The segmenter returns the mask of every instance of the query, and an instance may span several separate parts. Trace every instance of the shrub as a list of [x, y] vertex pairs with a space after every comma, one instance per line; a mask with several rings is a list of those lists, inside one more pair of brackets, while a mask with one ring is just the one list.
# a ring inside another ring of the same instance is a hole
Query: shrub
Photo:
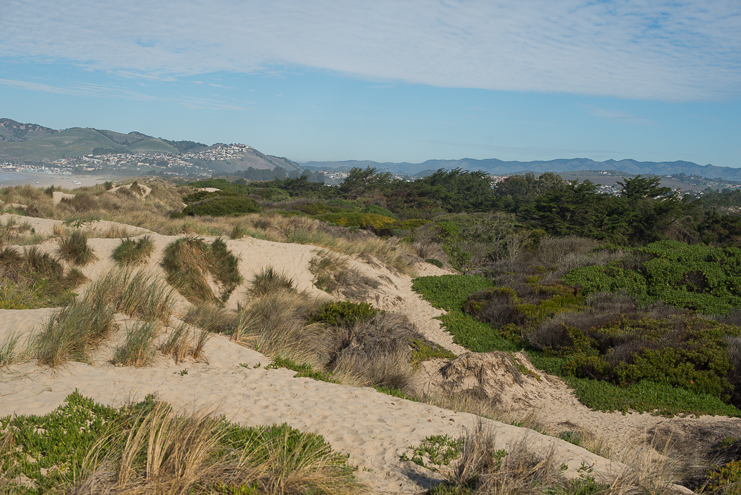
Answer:
[[112, 257], [118, 264], [125, 265], [142, 264], [147, 262], [154, 250], [154, 243], [148, 235], [135, 240], [131, 239], [121, 239], [121, 243], [113, 250]]
[[91, 248], [87, 245], [87, 238], [83, 232], [75, 229], [70, 236], [62, 238], [60, 242], [59, 253], [63, 259], [77, 265], [83, 266], [97, 259]]
[[[215, 239], [210, 246], [202, 239], [191, 237], [186, 237], [177, 240], [168, 245], [164, 250], [163, 267], [167, 275], [167, 281], [192, 303], [197, 304], [205, 302], [221, 303], [225, 302], [233, 291], [242, 281], [238, 268], [238, 260], [227, 248], [225, 243], [220, 239]], [[214, 294], [206, 279], [210, 275], [219, 285], [219, 292], [218, 296]]]
[[639, 261], [632, 266], [628, 259], [621, 268], [619, 261], [606, 266], [581, 267], [571, 271], [563, 278], [564, 283], [581, 286], [585, 295], [600, 292], [612, 292], [623, 291], [644, 302], [661, 301], [672, 306], [694, 310], [706, 314], [727, 314], [734, 308], [741, 306], [741, 248], [716, 248], [700, 245], [689, 245], [675, 241], [660, 241], [638, 249]]
[[236, 196], [225, 196], [221, 195], [212, 198], [208, 198], [198, 202], [186, 206], [182, 213], [188, 216], [235, 216], [244, 215], [252, 213], [259, 213], [260, 207], [254, 199], [246, 197]]
[[357, 323], [367, 321], [374, 317], [378, 311], [371, 305], [367, 303], [355, 303], [349, 302], [333, 302], [325, 303], [309, 315], [307, 323], [316, 323], [320, 322], [335, 326], [344, 326], [349, 327]]

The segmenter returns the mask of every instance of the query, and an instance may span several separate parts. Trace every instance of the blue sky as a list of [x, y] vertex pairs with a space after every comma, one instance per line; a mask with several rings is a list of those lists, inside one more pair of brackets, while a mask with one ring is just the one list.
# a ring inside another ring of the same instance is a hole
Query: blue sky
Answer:
[[437, 158], [496, 158], [522, 161], [576, 157], [600, 159], [681, 160], [741, 167], [741, 2], [737, 0], [671, 1], [529, 0], [511, 1], [445, 0], [304, 1], [194, 0], [165, 1], [53, 0], [0, 0], [0, 116], [56, 128], [93, 127], [126, 132], [135, 130], [159, 137], [206, 142], [243, 142], [267, 153], [299, 161], [360, 159], [417, 162]]

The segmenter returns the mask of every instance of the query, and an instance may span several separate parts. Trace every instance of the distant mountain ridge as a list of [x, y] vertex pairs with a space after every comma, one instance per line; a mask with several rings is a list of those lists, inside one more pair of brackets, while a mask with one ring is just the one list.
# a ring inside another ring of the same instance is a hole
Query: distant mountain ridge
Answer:
[[457, 160], [430, 160], [420, 163], [401, 162], [401, 163], [352, 160], [348, 161], [328, 161], [322, 162], [314, 161], [301, 163], [305, 168], [316, 169], [366, 167], [374, 167], [378, 169], [395, 173], [417, 174], [423, 171], [460, 168], [466, 170], [480, 170], [497, 175], [503, 175], [530, 172], [538, 173], [551, 172], [565, 172], [587, 170], [593, 171], [614, 170], [636, 175], [671, 175], [683, 173], [687, 175], [698, 175], [709, 178], [737, 181], [741, 181], [741, 169], [729, 167], [722, 167], [711, 165], [702, 165], [685, 161], [661, 162], [643, 162], [630, 159], [597, 161], [586, 158], [560, 159], [545, 161], [505, 161], [497, 159], [476, 159], [464, 158]]
[[[153, 137], [136, 131], [125, 134], [113, 131], [78, 127], [61, 130], [57, 130], [36, 124], [22, 123], [6, 118], [0, 118], [0, 162], [7, 161], [18, 163], [34, 163], [95, 154], [100, 155], [122, 153], [164, 153], [172, 155], [180, 155], [184, 153], [195, 154], [202, 150], [209, 150], [220, 144], [209, 146], [205, 144], [191, 141], [176, 141]], [[266, 155], [253, 148], [247, 148], [240, 155], [217, 161], [190, 159], [218, 173], [231, 173], [252, 168], [259, 170], [272, 170], [279, 167], [288, 172], [303, 169], [297, 163], [282, 157]]]

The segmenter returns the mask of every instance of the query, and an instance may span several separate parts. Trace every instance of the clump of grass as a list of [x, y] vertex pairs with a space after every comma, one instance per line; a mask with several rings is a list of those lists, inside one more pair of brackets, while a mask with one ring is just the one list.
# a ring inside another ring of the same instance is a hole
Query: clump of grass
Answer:
[[0, 367], [5, 366], [9, 366], [15, 363], [19, 358], [18, 345], [21, 334], [16, 332], [8, 333], [0, 344]]
[[252, 281], [252, 286], [249, 292], [256, 297], [260, 297], [272, 293], [285, 290], [290, 291], [295, 291], [294, 281], [284, 273], [276, 271], [272, 266], [267, 266], [256, 273]]
[[154, 244], [152, 240], [148, 235], [135, 240], [129, 238], [121, 239], [121, 242], [112, 253], [112, 257], [119, 265], [129, 265], [142, 264], [147, 262], [154, 251]]
[[190, 337], [190, 330], [187, 325], [181, 324], [174, 329], [160, 348], [161, 352], [166, 355], [169, 355], [178, 363], [184, 359], [189, 355], [190, 351], [191, 338]]
[[409, 342], [412, 348], [412, 362], [415, 366], [425, 361], [433, 359], [446, 359], [451, 360], [456, 359], [457, 356], [452, 352], [437, 344], [430, 343], [422, 339], [413, 339]]
[[149, 322], [143, 321], [135, 324], [127, 330], [126, 339], [122, 346], [117, 348], [113, 360], [113, 364], [125, 366], [142, 367], [151, 364], [155, 354], [155, 350], [153, 345], [158, 331], [158, 324], [154, 322]]
[[10, 216], [4, 224], [0, 221], [0, 248], [7, 244], [22, 245], [35, 244], [42, 241], [43, 237], [35, 233], [35, 229], [27, 222], [18, 222], [14, 216]]
[[75, 295], [70, 291], [86, 279], [78, 269], [74, 268], [64, 274], [64, 268], [56, 259], [47, 253], [42, 253], [35, 245], [21, 254], [13, 248], [7, 247], [0, 252], [0, 309], [25, 309], [60, 306], [69, 303]]
[[253, 299], [243, 312], [241, 317], [240, 342], [252, 347], [274, 359], [279, 357], [289, 359], [298, 363], [307, 363], [313, 366], [322, 365], [322, 360], [318, 357], [322, 352], [321, 332], [304, 326], [308, 315], [317, 308], [318, 303], [303, 292], [278, 291]]
[[33, 345], [35, 356], [40, 364], [55, 367], [59, 366], [70, 360], [82, 362], [90, 362], [91, 353], [100, 342], [106, 338], [114, 327], [114, 313], [111, 307], [91, 297], [74, 301], [49, 319], [41, 331], [35, 338]]
[[343, 326], [350, 327], [359, 322], [364, 322], [369, 320], [377, 314], [377, 310], [368, 303], [356, 303], [347, 301], [324, 303], [309, 315], [307, 321], [308, 324], [321, 322], [334, 326]]
[[359, 300], [366, 299], [370, 291], [379, 287], [380, 282], [364, 275], [354, 268], [349, 268], [347, 259], [337, 254], [326, 251], [320, 251], [310, 261], [309, 270], [314, 276], [314, 286], [331, 294], [337, 294], [352, 299]]
[[142, 270], [121, 269], [112, 271], [105, 276], [93, 282], [86, 293], [86, 297], [90, 297], [100, 302], [100, 304], [110, 305], [115, 311], [147, 321], [153, 321], [158, 320], [167, 325], [173, 310], [173, 290], [153, 275]]
[[85, 234], [79, 230], [75, 230], [68, 236], [61, 239], [59, 247], [59, 253], [61, 257], [67, 261], [76, 265], [83, 266], [98, 259], [91, 248], [87, 244], [87, 238]]
[[[238, 269], [238, 258], [231, 253], [222, 239], [215, 239], [209, 246], [203, 239], [192, 237], [186, 237], [177, 240], [167, 246], [164, 251], [163, 266], [167, 275], [168, 282], [193, 304], [208, 302], [223, 304], [236, 287], [243, 281]], [[208, 280], [209, 276], [217, 287], [218, 295], [214, 294]]]
[[13, 482], [23, 475], [35, 484], [34, 493], [154, 493], [203, 495], [220, 494], [308, 493], [330, 495], [366, 493], [353, 477], [353, 470], [347, 466], [345, 457], [333, 452], [321, 436], [295, 430], [284, 424], [250, 428], [231, 423], [205, 410], [179, 415], [172, 407], [149, 396], [144, 401], [118, 409], [100, 405], [75, 392], [56, 410], [44, 416], [9, 416], [0, 418], [0, 431], [16, 432], [11, 435], [3, 435], [0, 456], [0, 488], [10, 493], [29, 491]]
[[166, 340], [160, 347], [160, 350], [163, 354], [171, 356], [177, 364], [188, 357], [197, 360], [201, 358], [206, 344], [213, 334], [205, 329], [200, 329], [192, 328], [185, 324], [180, 324], [172, 331]]
[[210, 332], [229, 335], [233, 335], [237, 330], [241, 321], [241, 315], [225, 310], [224, 308], [207, 303], [204, 303], [199, 305], [190, 307], [182, 320], [191, 325], [201, 328]]

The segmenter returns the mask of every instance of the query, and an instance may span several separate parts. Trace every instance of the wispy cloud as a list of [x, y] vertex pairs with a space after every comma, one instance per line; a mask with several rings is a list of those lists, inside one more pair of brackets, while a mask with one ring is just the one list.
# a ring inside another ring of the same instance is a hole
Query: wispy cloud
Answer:
[[322, 0], [307, 2], [296, 0], [194, 0], [184, 3], [173, 0], [115, 2], [111, 0], [9, 0], [0, 5], [0, 56], [22, 59], [68, 61], [101, 70], [148, 77], [167, 77], [223, 71], [248, 72], [295, 66], [335, 71], [373, 80], [401, 81], [439, 86], [602, 95], [642, 99], [679, 100], [723, 99], [741, 96], [741, 5], [737, 0], [664, 0], [654, 1], [526, 0], [515, 2], [493, 2], [489, 0], [377, 0], [373, 2]]
[[620, 111], [596, 107], [588, 106], [586, 108], [590, 114], [608, 122], [644, 126], [651, 126], [656, 124], [651, 120], [638, 116], [625, 113]]
[[213, 99], [184, 96], [156, 97], [120, 88], [110, 86], [90, 84], [79, 84], [66, 87], [30, 81], [0, 79], [0, 86], [56, 94], [101, 98], [121, 98], [142, 101], [168, 101], [177, 103], [189, 108], [198, 109], [221, 110], [247, 110], [254, 102], [231, 103]]

